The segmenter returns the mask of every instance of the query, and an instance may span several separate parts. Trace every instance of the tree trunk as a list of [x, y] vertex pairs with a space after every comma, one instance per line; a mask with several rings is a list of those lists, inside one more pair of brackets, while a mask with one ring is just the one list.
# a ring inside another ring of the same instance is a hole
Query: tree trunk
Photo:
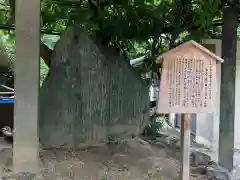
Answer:
[[93, 42], [79, 26], [73, 26], [67, 30], [58, 42], [54, 50], [51, 61], [51, 68], [47, 77], [44, 82], [40, 92], [40, 141], [44, 147], [55, 147], [78, 148], [82, 145], [94, 145], [107, 142], [111, 138], [123, 138], [141, 133], [144, 127], [148, 123], [149, 113], [149, 102], [148, 87], [144, 85], [131, 66], [123, 59], [112, 54], [105, 48]]

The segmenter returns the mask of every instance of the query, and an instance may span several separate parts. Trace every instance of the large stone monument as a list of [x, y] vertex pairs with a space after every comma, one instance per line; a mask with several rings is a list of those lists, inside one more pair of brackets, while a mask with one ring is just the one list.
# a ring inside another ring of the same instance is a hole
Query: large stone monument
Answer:
[[40, 120], [39, 127], [41, 144], [45, 147], [53, 147], [78, 148], [82, 145], [95, 145], [107, 142], [109, 138], [124, 138], [130, 136], [139, 134], [148, 122], [149, 114], [149, 99], [147, 86], [141, 81], [140, 77], [134, 70], [129, 63], [122, 58], [110, 53], [108, 48], [103, 47], [92, 40], [83, 29], [76, 25], [67, 29], [58, 42], [55, 47], [51, 62], [51, 69], [40, 90]]

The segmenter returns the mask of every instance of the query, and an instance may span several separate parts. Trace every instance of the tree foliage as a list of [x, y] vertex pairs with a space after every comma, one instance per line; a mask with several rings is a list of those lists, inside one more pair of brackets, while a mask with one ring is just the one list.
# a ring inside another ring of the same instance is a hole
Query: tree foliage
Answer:
[[56, 5], [46, 0], [43, 3], [43, 12], [42, 10], [43, 28], [52, 31], [63, 31], [69, 24], [76, 23], [80, 24], [88, 30], [90, 34], [96, 38], [101, 39], [102, 43], [113, 47], [120, 53], [129, 59], [148, 54], [152, 56], [156, 55], [167, 49], [165, 45], [172, 47], [176, 43], [185, 39], [201, 38], [214, 30], [213, 29], [212, 23], [215, 18], [221, 18], [222, 14], [221, 11], [222, 5], [220, 0], [208, 0], [204, 1], [198, 0], [191, 1], [187, 0], [139, 0], [135, 1], [123, 0], [93, 0], [71, 1], [66, 0], [54, 1]]
[[[191, 39], [199, 40], [204, 37], [217, 37], [221, 31], [221, 28], [213, 26], [213, 21], [222, 18], [222, 10], [223, 4], [221, 0], [144, 0], [42, 0], [42, 31], [47, 32], [60, 33], [64, 32], [67, 26], [76, 23], [86, 28], [91, 36], [112, 48], [127, 59], [131, 59], [145, 55], [145, 60], [140, 69], [142, 71], [156, 71], [155, 56], [184, 41]], [[14, 0], [0, 0], [0, 22], [3, 24], [9, 24], [14, 14], [14, 9], [11, 5]], [[55, 42], [53, 39], [49, 41]]]

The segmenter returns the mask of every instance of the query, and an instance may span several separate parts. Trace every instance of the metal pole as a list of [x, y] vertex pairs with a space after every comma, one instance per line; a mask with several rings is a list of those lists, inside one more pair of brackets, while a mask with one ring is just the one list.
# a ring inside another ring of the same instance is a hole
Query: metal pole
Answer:
[[14, 172], [37, 172], [38, 170], [39, 142], [38, 144], [38, 119], [39, 107], [38, 103], [39, 95], [39, 83], [40, 39], [40, 0], [16, 0], [16, 15], [15, 19], [16, 23], [16, 47], [15, 76], [15, 97], [16, 95], [14, 110], [14, 138], [13, 161]]
[[191, 117], [190, 114], [183, 114], [181, 118], [181, 149], [180, 174], [180, 180], [189, 180], [190, 174], [190, 164], [189, 160], [190, 156], [190, 140], [191, 132], [190, 121]]

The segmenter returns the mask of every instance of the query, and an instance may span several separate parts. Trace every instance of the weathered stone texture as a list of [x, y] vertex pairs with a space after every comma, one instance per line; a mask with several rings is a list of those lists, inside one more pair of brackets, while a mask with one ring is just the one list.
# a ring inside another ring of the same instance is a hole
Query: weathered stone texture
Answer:
[[109, 137], [119, 137], [123, 138], [129, 136], [139, 134], [148, 121], [149, 107], [149, 99], [147, 86], [140, 80], [140, 78], [129, 64], [122, 58], [112, 55], [106, 48], [96, 45], [96, 43], [90, 39], [85, 31], [78, 26], [73, 26], [66, 31], [56, 45], [51, 63], [51, 68], [47, 77], [44, 82], [40, 92], [40, 141], [44, 147], [56, 147], [77, 148], [81, 145], [95, 145], [102, 142], [106, 142]]

